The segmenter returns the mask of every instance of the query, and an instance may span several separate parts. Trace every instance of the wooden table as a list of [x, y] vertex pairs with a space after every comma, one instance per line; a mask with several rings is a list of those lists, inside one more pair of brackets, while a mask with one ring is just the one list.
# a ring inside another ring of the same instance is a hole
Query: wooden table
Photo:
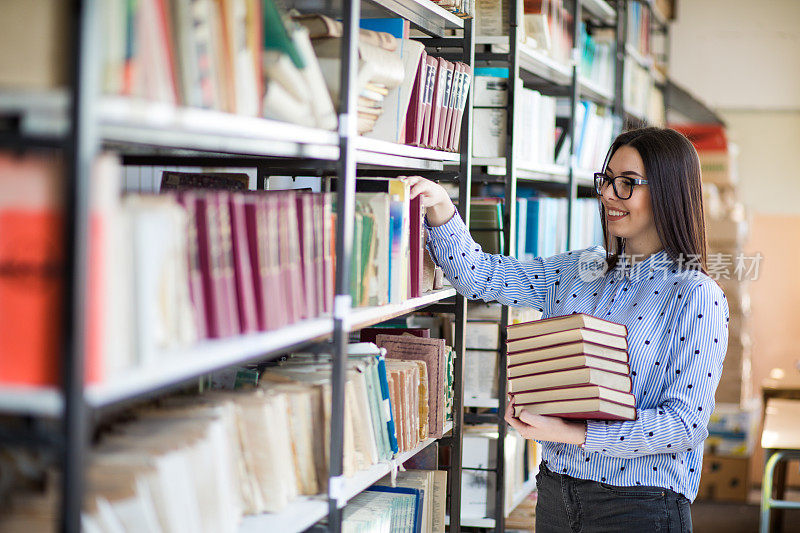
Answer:
[[762, 485], [760, 529], [761, 533], [776, 531], [780, 528], [781, 509], [800, 509], [800, 502], [784, 500], [786, 467], [787, 461], [794, 459], [800, 460], [800, 399], [770, 398], [766, 405], [761, 445], [765, 452], [766, 462]]

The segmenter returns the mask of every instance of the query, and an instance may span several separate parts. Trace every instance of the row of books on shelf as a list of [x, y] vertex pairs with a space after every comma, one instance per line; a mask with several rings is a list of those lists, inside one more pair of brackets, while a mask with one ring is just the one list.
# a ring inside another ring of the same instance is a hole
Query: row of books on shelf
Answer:
[[[582, 100], [576, 105], [575, 122], [575, 133], [574, 137], [575, 147], [573, 153], [578, 168], [598, 171], [602, 170], [608, 148], [613, 140], [616, 120], [609, 108], [587, 100]], [[569, 162], [570, 139], [565, 137], [558, 147], [557, 164], [567, 166]], [[557, 116], [566, 118], [570, 116], [570, 99], [558, 99]]]
[[[568, 200], [564, 198], [531, 195], [516, 200], [516, 224], [515, 257], [524, 261], [529, 261], [536, 257], [548, 257], [567, 250], [567, 224]], [[474, 240], [481, 245], [484, 252], [494, 254], [503, 253], [505, 243], [503, 213], [503, 198], [473, 198], [471, 202], [470, 231]], [[597, 200], [580, 198], [573, 203], [573, 248], [585, 248], [602, 243], [602, 228], [599, 215]]]
[[651, 17], [650, 8], [645, 3], [653, 3], [639, 0], [628, 2], [627, 11], [627, 24], [626, 22], [627, 36], [626, 41], [635, 50], [644, 57], [650, 56], [651, 44]]
[[628, 362], [627, 330], [626, 326], [583, 314], [575, 314], [566, 316], [510, 325], [507, 328], [508, 391], [513, 396], [515, 416], [519, 417], [523, 410], [536, 414], [583, 419], [613, 419], [632, 420], [636, 418], [635, 397], [631, 394], [632, 384]]
[[[476, 68], [475, 103], [473, 129], [473, 157], [505, 157], [507, 135], [508, 81], [508, 68]], [[522, 87], [521, 80], [516, 80], [517, 102], [515, 109], [515, 121], [520, 132], [515, 142], [517, 149], [516, 156], [521, 164], [554, 164], [556, 138], [561, 129], [556, 126], [557, 98], [544, 95], [537, 91]]]
[[[336, 214], [332, 194], [297, 191], [247, 191], [247, 174], [163, 172], [160, 195], [120, 194], [121, 167], [116, 156], [106, 153], [97, 158], [92, 172], [87, 305], [87, 380], [97, 383], [134, 367], [151, 365], [200, 341], [274, 330], [331, 312], [333, 299]], [[0, 311], [2, 334], [0, 353], [17, 355], [0, 357], [0, 383], [43, 385], [58, 383], [59, 304], [63, 288], [64, 253], [60, 236], [51, 230], [61, 225], [63, 195], [59, 193], [63, 166], [56, 157], [3, 155], [0, 159], [0, 262], [6, 266], [0, 279]], [[442, 280], [425, 250], [422, 203], [410, 200], [409, 185], [402, 179], [367, 179], [370, 192], [358, 192], [351, 292], [355, 306], [400, 303], [433, 288], [435, 279]]]
[[[121, 1], [103, 3], [104, 67], [103, 92], [165, 103], [269, 118], [330, 130], [337, 128], [343, 24], [322, 14], [284, 14], [272, 0], [147, 0], [127, 10]], [[422, 43], [409, 38], [409, 22], [402, 19], [362, 19], [357, 48], [357, 132], [374, 138], [452, 151], [457, 150], [463, 112], [469, 91], [471, 66], [427, 56]]]
[[586, 23], [582, 21], [579, 27], [579, 48], [581, 52], [580, 61], [580, 71], [583, 78], [592, 82], [610, 94], [613, 93], [615, 65], [616, 38], [614, 29], [594, 29], [589, 33]]
[[652, 124], [665, 124], [664, 107], [664, 98], [662, 89], [657, 86], [649, 69], [628, 58], [625, 63], [625, 68], [623, 80], [623, 92], [626, 109], [645, 119]]
[[397, 473], [393, 483], [388, 475], [349, 501], [343, 512], [342, 531], [347, 533], [376, 532], [384, 532], [413, 533], [417, 532], [444, 533], [445, 529], [447, 478], [447, 471], [432, 469], [408, 469]]
[[[103, 433], [88, 455], [83, 522], [87, 531], [236, 531], [243, 515], [281, 512], [297, 497], [323, 495], [328, 491], [331, 411], [331, 364], [329, 356], [299, 353], [258, 373], [242, 369], [251, 384], [234, 390], [215, 389], [199, 395], [165, 397], [150, 406], [136, 408], [124, 422], [115, 423]], [[377, 334], [377, 342], [348, 345], [344, 413], [344, 477], [349, 477], [380, 462], [387, 462], [398, 453], [411, 450], [427, 438], [441, 438], [447, 420], [452, 420], [452, 350], [439, 338]], [[14, 489], [10, 507], [5, 507], [0, 516], [14, 517], [15, 509], [27, 509], [23, 502], [38, 502], [41, 512], [56, 501], [52, 496]], [[21, 467], [12, 457], [0, 456], [0, 461], [12, 472]], [[425, 503], [427, 520], [431, 520], [429, 503]]]

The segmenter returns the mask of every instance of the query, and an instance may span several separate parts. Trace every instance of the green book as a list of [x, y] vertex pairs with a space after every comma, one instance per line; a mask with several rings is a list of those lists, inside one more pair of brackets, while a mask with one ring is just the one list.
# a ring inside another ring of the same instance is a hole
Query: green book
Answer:
[[276, 50], [289, 56], [293, 63], [298, 69], [302, 69], [306, 66], [302, 56], [291, 38], [287, 29], [286, 24], [291, 22], [285, 21], [278, 7], [273, 0], [263, 0], [262, 4], [263, 12], [263, 42], [264, 50]]

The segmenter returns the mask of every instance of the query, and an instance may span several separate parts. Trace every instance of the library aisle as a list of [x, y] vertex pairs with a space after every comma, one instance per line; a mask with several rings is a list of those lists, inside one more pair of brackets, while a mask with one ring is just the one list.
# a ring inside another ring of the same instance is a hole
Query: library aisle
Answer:
[[[800, 161], [800, 3], [691, 0], [3, 0], [0, 21], [0, 533], [49, 531], [107, 533], [551, 531], [577, 517], [587, 530], [635, 531], [658, 525], [702, 532], [794, 531], [800, 512], [800, 448], [793, 413], [800, 412], [800, 359], [794, 334], [799, 320], [800, 181], [791, 178]], [[586, 490], [581, 510], [553, 494], [555, 485]], [[643, 526], [619, 526], [619, 509], [631, 507]], [[655, 496], [668, 512], [655, 514], [642, 502]]]

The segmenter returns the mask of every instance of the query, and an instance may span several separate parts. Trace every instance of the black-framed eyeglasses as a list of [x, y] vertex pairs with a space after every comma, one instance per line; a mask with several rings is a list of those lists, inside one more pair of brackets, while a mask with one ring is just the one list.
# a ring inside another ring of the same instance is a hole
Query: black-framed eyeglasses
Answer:
[[623, 176], [609, 177], [606, 173], [594, 173], [594, 184], [595, 190], [598, 195], [602, 195], [602, 191], [610, 182], [617, 198], [624, 200], [631, 198], [635, 185], [644, 184], [648, 184], [646, 179]]

